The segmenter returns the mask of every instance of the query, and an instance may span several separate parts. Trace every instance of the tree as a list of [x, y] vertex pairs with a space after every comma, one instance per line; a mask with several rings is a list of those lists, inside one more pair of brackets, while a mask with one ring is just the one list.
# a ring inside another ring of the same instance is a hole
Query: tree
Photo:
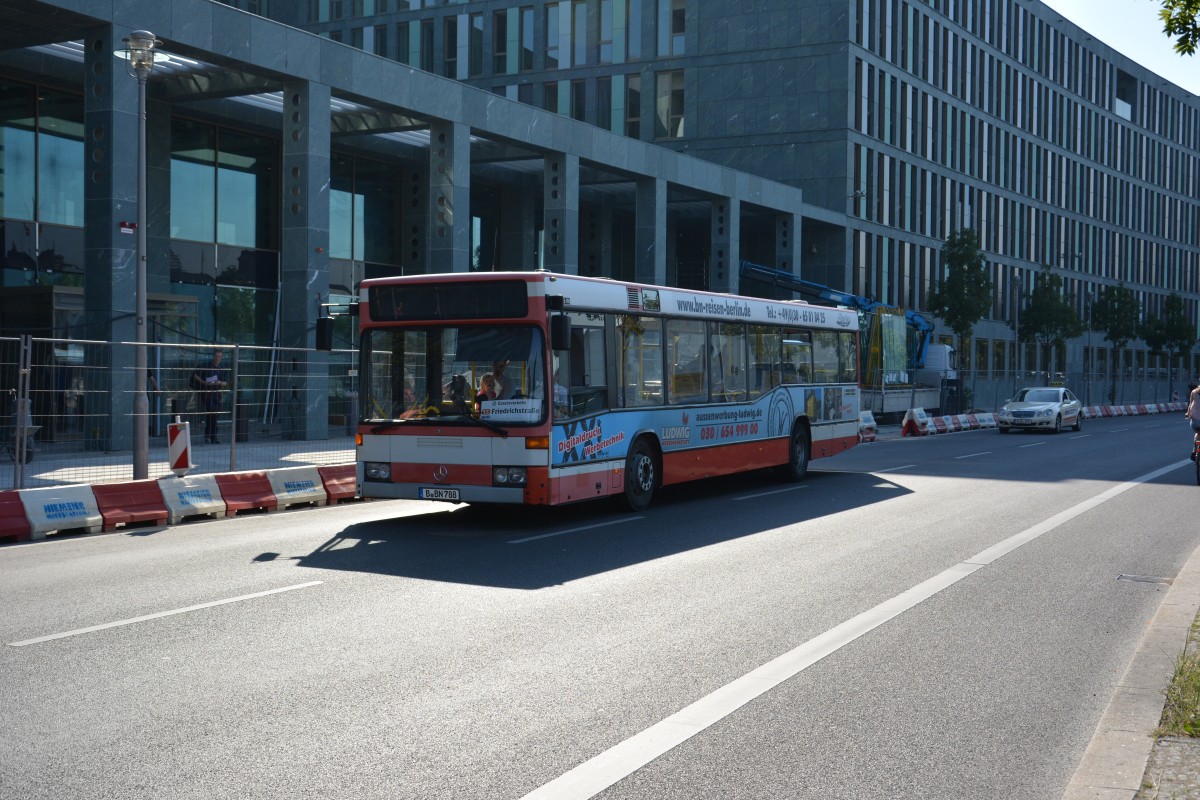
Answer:
[[1173, 292], [1164, 301], [1160, 316], [1143, 318], [1139, 334], [1154, 355], [1165, 352], [1169, 355], [1168, 370], [1168, 382], [1170, 382], [1174, 361], [1190, 353], [1197, 341], [1195, 326], [1186, 316], [1183, 299]]
[[1085, 329], [1084, 324], [1075, 311], [1072, 299], [1063, 293], [1064, 280], [1054, 273], [1048, 265], [1043, 265], [1041, 272], [1035, 276], [1034, 286], [1027, 305], [1020, 317], [1021, 335], [1025, 338], [1032, 338], [1041, 343], [1060, 347], [1068, 340], [1082, 335]]
[[1194, 55], [1200, 40], [1200, 23], [1196, 20], [1200, 12], [1200, 0], [1161, 0], [1162, 10], [1158, 13], [1164, 24], [1164, 33], [1175, 38], [1174, 50], [1181, 55]]
[[1115, 396], [1115, 378], [1119, 365], [1119, 352], [1132, 340], [1138, 336], [1140, 309], [1134, 292], [1121, 284], [1115, 286], [1104, 286], [1092, 307], [1091, 330], [1105, 333], [1103, 337], [1113, 345], [1112, 360], [1112, 369], [1113, 381], [1109, 391], [1110, 402]]
[[948, 236], [942, 251], [944, 273], [928, 295], [926, 307], [929, 312], [941, 318], [958, 337], [963, 348], [970, 339], [974, 326], [991, 309], [993, 297], [993, 283], [978, 245], [978, 235], [972, 228], [953, 232]]

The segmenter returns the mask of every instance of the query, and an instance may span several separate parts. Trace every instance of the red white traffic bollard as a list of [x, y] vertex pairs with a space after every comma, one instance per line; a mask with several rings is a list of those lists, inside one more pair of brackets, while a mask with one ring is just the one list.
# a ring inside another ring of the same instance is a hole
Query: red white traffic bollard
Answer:
[[171, 470], [179, 477], [186, 475], [194, 466], [191, 460], [190, 433], [190, 423], [182, 420], [177, 416], [175, 422], [168, 424], [169, 461]]

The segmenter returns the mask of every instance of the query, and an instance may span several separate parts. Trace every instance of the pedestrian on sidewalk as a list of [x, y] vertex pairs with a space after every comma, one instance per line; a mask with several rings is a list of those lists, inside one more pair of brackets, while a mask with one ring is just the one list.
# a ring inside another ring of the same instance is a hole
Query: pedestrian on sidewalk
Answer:
[[225, 392], [228, 387], [228, 370], [222, 366], [223, 354], [222, 350], [216, 350], [209, 361], [197, 367], [191, 378], [192, 387], [198, 392], [198, 407], [204, 416], [205, 440], [208, 443], [218, 444], [217, 427], [217, 420], [223, 404]]

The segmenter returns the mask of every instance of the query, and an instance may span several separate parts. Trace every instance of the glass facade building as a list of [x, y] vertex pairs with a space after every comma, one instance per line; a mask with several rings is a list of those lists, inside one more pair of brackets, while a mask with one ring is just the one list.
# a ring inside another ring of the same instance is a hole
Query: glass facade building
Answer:
[[[502, 11], [481, 0], [361, 4], [311, 3], [306, 17], [289, 22], [329, 36], [383, 23], [412, 31], [429, 21], [461, 28], [483, 13], [494, 17], [469, 43], [472, 60], [491, 69], [459, 76], [498, 94], [803, 189], [805, 201], [833, 216], [805, 215], [802, 274], [811, 280], [917, 310], [940, 272], [940, 246], [953, 229], [976, 228], [997, 289], [992, 310], [977, 332], [985, 340], [963, 353], [965, 361], [988, 366], [1008, 343], [1017, 283], [1026, 293], [1043, 264], [1059, 272], [1082, 317], [1087, 295], [1120, 283], [1134, 290], [1146, 314], [1156, 315], [1171, 292], [1182, 296], [1190, 319], [1200, 317], [1200, 100], [1100, 43], [1038, 2], [1019, 0], [845, 0], [843, 4], [782, 0], [732, 4], [682, 0], [534, 0]], [[440, 68], [453, 55], [414, 38], [385, 55], [422, 68]]]

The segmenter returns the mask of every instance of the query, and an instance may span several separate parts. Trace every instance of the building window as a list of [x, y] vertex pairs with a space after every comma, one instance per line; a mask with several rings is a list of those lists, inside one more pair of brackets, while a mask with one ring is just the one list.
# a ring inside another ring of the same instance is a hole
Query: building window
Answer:
[[625, 60], [639, 60], [642, 55], [641, 39], [642, 35], [641, 23], [642, 17], [642, 0], [618, 0], [624, 4], [624, 22], [626, 42], [625, 53]]
[[451, 78], [457, 78], [458, 58], [458, 19], [452, 16], [443, 19], [443, 76]]
[[546, 28], [546, 69], [557, 69], [559, 65], [559, 20], [560, 16], [558, 3], [552, 3], [545, 8]]
[[504, 74], [508, 73], [507, 55], [508, 51], [508, 10], [493, 11], [493, 74]]
[[434, 72], [434, 20], [430, 19], [421, 20], [419, 57], [420, 61], [420, 68], [428, 72]]
[[582, 121], [586, 121], [586, 84], [584, 80], [575, 80], [571, 82], [570, 91], [571, 105], [570, 114], [572, 118]]
[[596, 85], [597, 105], [597, 113], [596, 126], [611, 131], [613, 115], [612, 103], [613, 99], [612, 88], [612, 79], [608, 77], [599, 77]]
[[557, 113], [559, 109], [558, 96], [558, 86], [557, 82], [546, 82], [544, 86], [543, 108], [548, 111]]
[[613, 8], [613, 0], [601, 0], [600, 9], [599, 49], [598, 56], [600, 64], [611, 64], [613, 60], [613, 41], [614, 31]]
[[364, 43], [364, 33], [363, 28], [354, 28], [350, 30], [350, 45], [358, 49], [363, 49]]
[[627, 76], [625, 98], [625, 135], [631, 138], [640, 139], [641, 77], [635, 74]]
[[397, 47], [396, 60], [401, 63], [412, 65], [410, 45], [410, 34], [409, 23], [405, 22], [396, 24], [396, 33]]
[[376, 55], [387, 56], [388, 52], [388, 29], [386, 25], [378, 25], [374, 27], [374, 35], [373, 50]]
[[657, 0], [658, 4], [657, 26], [658, 34], [658, 56], [681, 55], [685, 53], [685, 0]]
[[533, 105], [533, 84], [525, 83], [517, 85], [517, 94], [516, 99], [520, 102], [530, 105]]
[[533, 69], [534, 61], [534, 11], [532, 7], [523, 7], [520, 9], [519, 24], [520, 28], [519, 35], [521, 48], [520, 63], [519, 67], [520, 71], [529, 71]]
[[680, 138], [684, 135], [684, 75], [682, 70], [656, 73], [656, 124], [655, 139]]
[[468, 77], [475, 77], [483, 74], [483, 32], [484, 22], [483, 15], [478, 13], [469, 14], [469, 21], [468, 34], [469, 38], [468, 59]]
[[572, 66], [579, 66], [587, 64], [588, 33], [587, 28], [587, 0], [573, 0], [571, 5], [572, 19]]
[[343, 30], [329, 30], [328, 35], [330, 40], [335, 42], [342, 43], [343, 41]]

